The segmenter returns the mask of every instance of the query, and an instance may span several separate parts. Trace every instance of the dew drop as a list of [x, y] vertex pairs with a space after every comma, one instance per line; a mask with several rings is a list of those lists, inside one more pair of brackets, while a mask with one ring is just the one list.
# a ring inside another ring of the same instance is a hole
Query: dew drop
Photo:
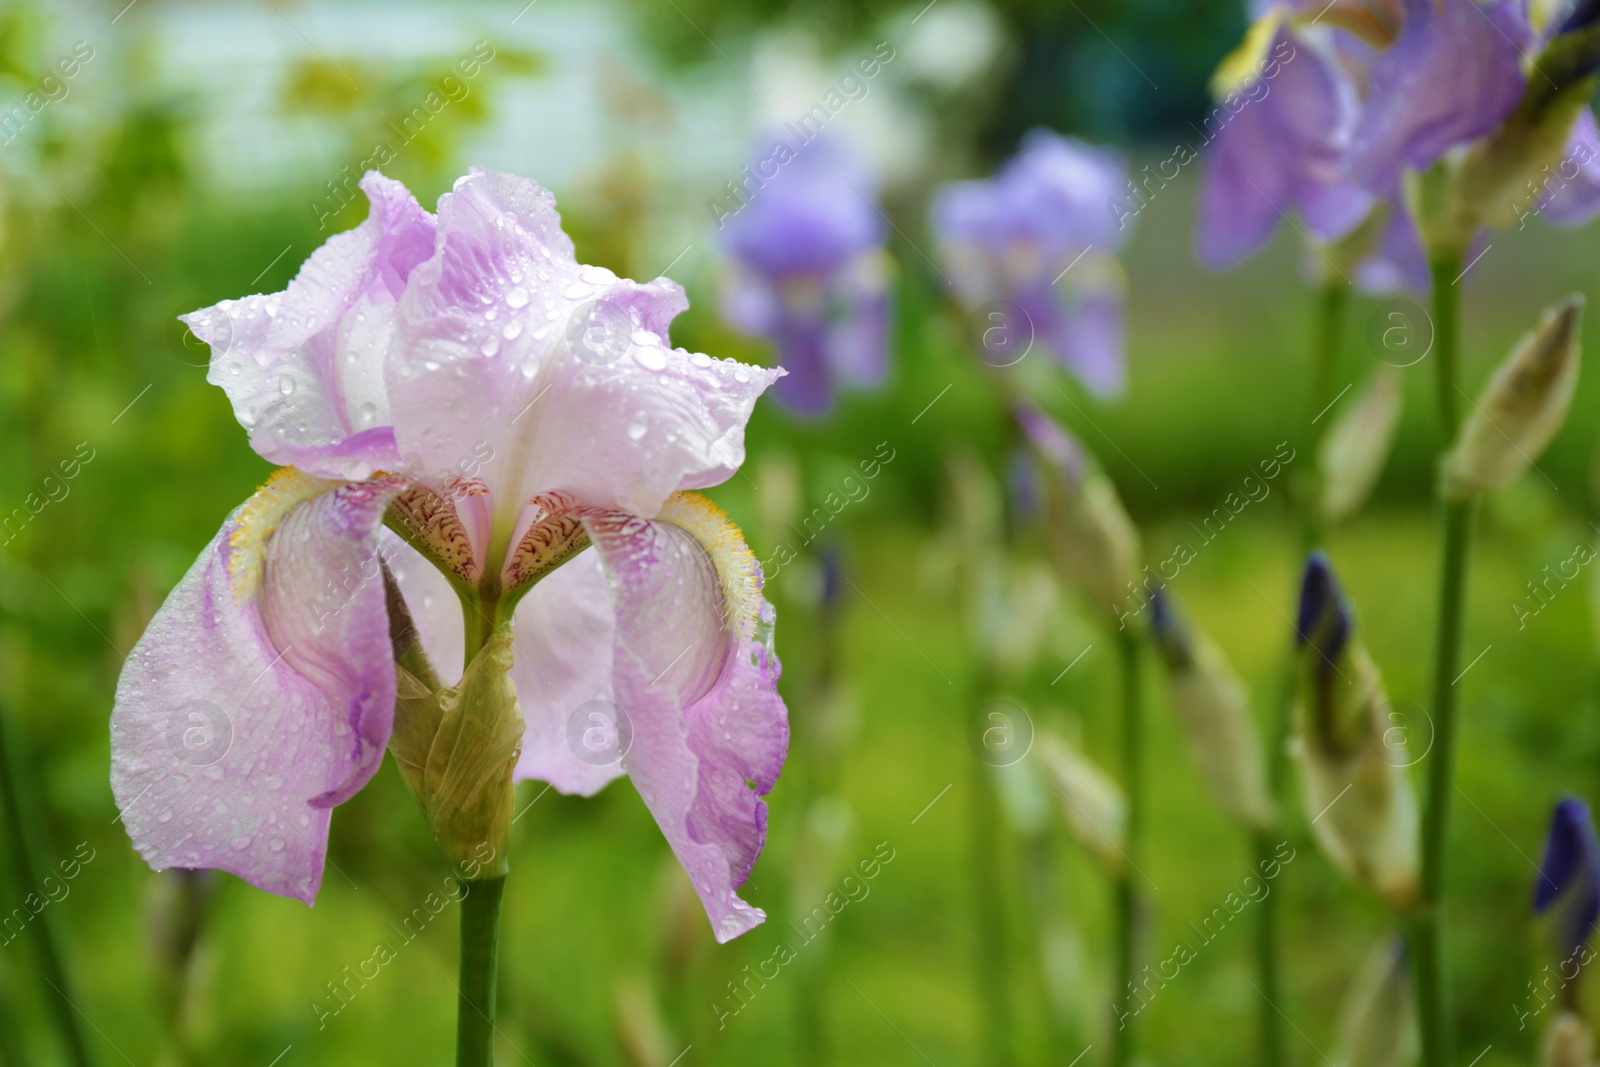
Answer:
[[492, 337], [484, 342], [480, 348], [481, 353], [485, 356], [492, 357], [498, 353], [500, 345], [498, 339]]
[[513, 320], [505, 325], [502, 331], [503, 336], [507, 340], [512, 340], [519, 336], [523, 331], [524, 327], [521, 321], [517, 320]]
[[237, 851], [243, 851], [249, 848], [253, 841], [252, 835], [242, 835], [235, 838], [230, 842], [230, 846]]
[[164, 824], [170, 822], [173, 817], [173, 813], [172, 809], [168, 808], [159, 813], [157, 817], [157, 822]]
[[272, 838], [269, 843], [269, 848], [274, 852], [280, 852], [284, 850], [285, 846], [285, 841], [280, 838]]
[[642, 439], [649, 427], [649, 420], [647, 414], [641, 411], [634, 416], [627, 426], [627, 433], [630, 439], [636, 441]]
[[519, 285], [509, 291], [506, 295], [506, 304], [513, 309], [519, 309], [529, 304], [530, 296], [526, 288]]
[[649, 347], [635, 349], [635, 358], [639, 365], [651, 371], [661, 371], [667, 368], [667, 359], [663, 351], [657, 348]]
[[369, 401], [361, 404], [359, 411], [361, 421], [364, 427], [370, 427], [376, 424], [377, 418], [377, 408], [375, 403]]

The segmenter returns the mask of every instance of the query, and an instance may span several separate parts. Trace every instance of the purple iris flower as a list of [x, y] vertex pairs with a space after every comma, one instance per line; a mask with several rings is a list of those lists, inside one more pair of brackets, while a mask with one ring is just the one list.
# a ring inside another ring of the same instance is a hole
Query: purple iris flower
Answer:
[[[587, 796], [622, 773], [629, 775], [697, 889], [721, 941], [764, 918], [736, 894], [765, 842], [767, 793], [780, 773], [788, 734], [760, 569], [735, 526], [694, 490], [727, 480], [743, 461], [743, 430], [758, 396], [782, 373], [672, 348], [668, 323], [687, 306], [681, 287], [664, 277], [644, 285], [577, 262], [550, 194], [530, 179], [474, 168], [429, 214], [401, 184], [370, 171], [361, 183], [372, 205], [367, 221], [316, 250], [284, 292], [226, 301], [183, 317], [212, 350], [209, 380], [225, 389], [255, 451], [283, 468], [231, 515], [160, 609], [124, 665], [111, 718], [113, 788], [132, 842], [153, 867], [223, 868], [268, 891], [313, 902], [323, 875], [331, 813], [375, 773], [394, 729], [397, 677], [380, 560], [392, 567], [423, 645], [449, 684], [463, 653], [463, 603], [510, 629], [515, 651], [510, 673], [526, 727], [515, 772]], [[599, 702], [626, 721], [630, 744], [611, 762], [584, 758], [582, 710]]]
[[1041, 129], [1026, 134], [1019, 152], [991, 179], [955, 182], [936, 191], [930, 214], [945, 264], [958, 295], [970, 308], [1001, 300], [1019, 309], [1033, 337], [1096, 392], [1104, 395], [1119, 392], [1124, 382], [1124, 278], [1116, 254], [1127, 238], [1131, 216], [1126, 166], [1117, 153]]
[[821, 135], [791, 151], [787, 144], [762, 154], [746, 171], [755, 172], [742, 207], [720, 218], [722, 244], [738, 264], [723, 293], [723, 314], [737, 329], [773, 340], [787, 376], [776, 383], [775, 396], [795, 412], [815, 416], [831, 409], [836, 381], [872, 388], [882, 383], [887, 373], [888, 262], [884, 247], [886, 225], [870, 175], [838, 141]]
[[1569, 955], [1587, 942], [1600, 916], [1600, 845], [1588, 806], [1581, 800], [1570, 796], [1562, 799], [1555, 808], [1534, 893], [1533, 909], [1537, 914], [1558, 906], [1561, 944], [1564, 954]]
[[[1446, 153], [1489, 134], [1515, 110], [1527, 87], [1523, 59], [1544, 43], [1555, 17], [1534, 26], [1524, 0], [1251, 0], [1257, 22], [1245, 44], [1219, 70], [1219, 81], [1232, 86], [1208, 122], [1203, 159], [1198, 253], [1207, 264], [1225, 268], [1257, 249], [1293, 211], [1301, 220], [1297, 228], [1316, 243], [1328, 243], [1349, 235], [1377, 208], [1389, 215], [1371, 255], [1356, 267], [1355, 280], [1366, 290], [1428, 289], [1426, 253], [1401, 193], [1404, 172], [1425, 169]], [[1600, 210], [1600, 162], [1593, 118], [1586, 110], [1576, 123], [1563, 158], [1563, 180], [1549, 180], [1529, 197], [1528, 209], [1542, 208], [1558, 226], [1581, 223]]]

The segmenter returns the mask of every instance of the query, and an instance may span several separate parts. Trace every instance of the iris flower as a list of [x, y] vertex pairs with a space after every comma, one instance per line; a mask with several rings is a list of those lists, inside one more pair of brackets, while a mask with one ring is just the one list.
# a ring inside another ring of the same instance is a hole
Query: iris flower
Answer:
[[[1424, 170], [1451, 151], [1481, 140], [1500, 128], [1524, 98], [1529, 78], [1526, 64], [1549, 39], [1557, 23], [1545, 6], [1508, 0], [1283, 0], [1254, 6], [1255, 21], [1244, 43], [1220, 67], [1214, 85], [1222, 102], [1207, 125], [1202, 167], [1200, 257], [1211, 266], [1227, 267], [1257, 249], [1292, 212], [1299, 215], [1298, 231], [1321, 247], [1354, 236], [1369, 221], [1375, 231], [1361, 240], [1357, 279], [1366, 289], [1427, 288], [1426, 253], [1403, 194], [1404, 173]], [[1585, 223], [1600, 207], [1600, 146], [1592, 114], [1584, 107], [1568, 136], [1558, 171], [1526, 196], [1526, 209], [1509, 212], [1512, 218], [1545, 209], [1556, 225]]]
[[[266, 890], [312, 903], [323, 876], [331, 811], [371, 779], [396, 728], [397, 670], [381, 569], [390, 565], [430, 658], [455, 663], [498, 631], [513, 641], [509, 673], [527, 730], [509, 750], [517, 778], [541, 778], [562, 791], [589, 794], [626, 772], [693, 881], [721, 941], [765, 917], [736, 895], [765, 841], [767, 793], [780, 773], [788, 735], [760, 570], [736, 526], [694, 490], [724, 481], [743, 463], [743, 428], [758, 397], [781, 373], [670, 347], [669, 321], [687, 306], [681, 287], [664, 277], [644, 285], [577, 262], [549, 192], [527, 178], [475, 168], [429, 214], [402, 185], [371, 171], [361, 184], [372, 205], [367, 221], [316, 250], [284, 292], [226, 301], [183, 318], [213, 348], [208, 380], [224, 388], [254, 450], [282, 468], [232, 514], [164, 603], [124, 665], [112, 716], [112, 785], [132, 842], [152, 867], [223, 868]], [[590, 744], [597, 723], [612, 730], [609, 746]]]
[[[936, 191], [931, 219], [951, 281], [963, 302], [980, 311], [992, 302], [1002, 302], [1021, 312], [1021, 323], [1006, 323], [1041, 344], [1097, 394], [1116, 394], [1124, 384], [1124, 277], [1116, 254], [1130, 232], [1126, 166], [1116, 153], [1041, 129], [1027, 134], [1018, 153], [991, 179], [953, 182]], [[979, 321], [979, 333], [990, 322]]]
[[723, 314], [739, 330], [772, 340], [787, 376], [776, 384], [775, 397], [797, 413], [816, 417], [830, 410], [838, 381], [866, 387], [881, 385], [887, 373], [888, 259], [884, 249], [886, 227], [869, 175], [838, 141], [821, 135], [795, 149], [783, 148], [754, 161], [748, 201], [722, 221], [722, 243], [737, 264], [723, 293]]

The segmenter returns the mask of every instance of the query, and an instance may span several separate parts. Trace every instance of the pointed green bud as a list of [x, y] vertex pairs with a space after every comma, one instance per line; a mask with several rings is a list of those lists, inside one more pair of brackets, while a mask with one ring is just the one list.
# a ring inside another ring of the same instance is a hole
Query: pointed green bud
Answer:
[[1594, 1038], [1588, 1023], [1578, 1014], [1568, 1009], [1563, 1009], [1548, 1032], [1541, 1048], [1539, 1067], [1594, 1067]]
[[1354, 978], [1343, 1000], [1334, 1063], [1341, 1067], [1407, 1067], [1416, 1062], [1420, 1047], [1408, 954], [1403, 943], [1386, 936], [1371, 951]]
[[1363, 506], [1377, 482], [1389, 457], [1399, 424], [1402, 407], [1401, 376], [1395, 368], [1383, 367], [1378, 370], [1359, 394], [1341, 408], [1322, 440], [1318, 453], [1320, 491], [1318, 509], [1324, 521], [1331, 524], [1352, 516]]
[[396, 584], [385, 566], [384, 573], [397, 675], [395, 718], [389, 748], [410, 788], [420, 801], [429, 825], [450, 863], [472, 881], [507, 874], [507, 846], [513, 806], [513, 772], [524, 736], [524, 720], [509, 673], [513, 657], [510, 623], [498, 628], [468, 665], [458, 686], [444, 687], [422, 647]]
[[1469, 147], [1461, 163], [1460, 179], [1463, 204], [1481, 221], [1496, 228], [1506, 226], [1539, 209], [1539, 203], [1526, 191], [1545, 180], [1547, 170], [1563, 158], [1575, 119], [1594, 95], [1600, 60], [1600, 24], [1596, 24], [1592, 3], [1579, 3], [1538, 53], [1527, 76], [1527, 87], [1518, 105], [1490, 135]]
[[1064, 575], [1093, 606], [1107, 613], [1115, 623], [1142, 606], [1142, 598], [1136, 594], [1143, 578], [1140, 567], [1141, 544], [1137, 528], [1125, 510], [1108, 476], [1088, 463], [1085, 451], [1065, 430], [1036, 408], [1019, 405], [1013, 413], [1043, 468], [1040, 487], [1044, 516], [1057, 562]]
[[1267, 787], [1262, 746], [1250, 712], [1247, 692], [1219, 649], [1206, 635], [1186, 625], [1166, 591], [1158, 589], [1152, 596], [1152, 628], [1155, 644], [1168, 678], [1171, 697], [1193, 759], [1222, 808], [1249, 828], [1264, 829], [1274, 821], [1274, 809]]
[[1120, 872], [1126, 865], [1125, 852], [1126, 804], [1122, 791], [1115, 781], [1068, 741], [1052, 733], [1043, 732], [1039, 738], [1038, 752], [1052, 785], [1061, 799], [1063, 812], [1069, 827], [1082, 846], [1099, 859], [1110, 872]]
[[1452, 449], [1442, 458], [1440, 487], [1445, 499], [1464, 500], [1480, 493], [1508, 485], [1532, 465], [1561, 428], [1575, 396], [1580, 360], [1579, 327], [1584, 300], [1576, 293], [1546, 310], [1538, 326], [1523, 338], [1490, 379], [1469, 414]]
[[1353, 620], [1331, 567], [1322, 553], [1313, 553], [1304, 581], [1298, 623], [1303, 684], [1298, 712], [1295, 753], [1300, 766], [1305, 805], [1318, 846], [1343, 873], [1398, 908], [1408, 905], [1416, 894], [1418, 868], [1418, 812], [1409, 777], [1404, 733], [1393, 728], [1391, 707], [1377, 666], [1353, 634]]

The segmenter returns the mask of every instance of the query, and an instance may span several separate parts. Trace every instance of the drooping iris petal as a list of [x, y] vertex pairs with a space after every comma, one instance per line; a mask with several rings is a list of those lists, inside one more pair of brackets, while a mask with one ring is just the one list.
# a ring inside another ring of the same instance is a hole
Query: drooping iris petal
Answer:
[[1218, 130], [1201, 157], [1201, 216], [1197, 247], [1202, 261], [1216, 268], [1228, 267], [1259, 247], [1292, 211], [1298, 214], [1310, 236], [1322, 242], [1337, 239], [1356, 227], [1371, 210], [1372, 196], [1346, 178], [1343, 161], [1358, 110], [1354, 89], [1335, 56], [1326, 53], [1317, 41], [1280, 25], [1267, 50], [1265, 64], [1234, 96], [1238, 108], [1219, 105]]
[[1576, 120], [1560, 160], [1547, 171], [1539, 185], [1537, 201], [1541, 212], [1550, 222], [1558, 226], [1576, 226], [1586, 223], [1600, 212], [1600, 130], [1593, 111], [1584, 106]]
[[401, 184], [372, 171], [360, 182], [371, 203], [370, 215], [358, 228], [333, 236], [312, 255], [284, 292], [226, 301], [181, 317], [213, 350], [207, 380], [225, 390], [241, 425], [250, 431], [251, 446], [267, 460], [329, 478], [364, 478], [399, 461], [390, 422], [384, 367], [394, 308], [412, 269], [432, 253], [435, 221]]
[[720, 222], [722, 244], [735, 261], [723, 298], [723, 314], [737, 329], [772, 340], [789, 377], [776, 383], [775, 396], [801, 414], [820, 415], [831, 407], [835, 380], [871, 387], [881, 383], [887, 371], [888, 282], [884, 244], [887, 225], [875, 199], [875, 184], [866, 169], [836, 140], [822, 135], [791, 150], [758, 158], [751, 166], [764, 180], [745, 204]]
[[1587, 941], [1600, 915], [1600, 843], [1587, 805], [1576, 797], [1565, 797], [1556, 805], [1534, 893], [1533, 908], [1536, 913], [1560, 906], [1562, 949], [1569, 953]]
[[469, 461], [487, 486], [502, 519], [539, 493], [559, 491], [590, 504], [651, 515], [674, 490], [712, 485], [728, 478], [743, 460], [743, 429], [758, 395], [782, 373], [669, 348], [668, 324], [687, 304], [680, 286], [665, 278], [641, 286], [597, 267], [578, 265], [550, 194], [533, 180], [475, 167], [439, 204], [436, 250], [413, 274], [398, 309], [388, 384], [397, 444], [409, 472], [430, 482], [451, 477]]
[[1405, 207], [1403, 199], [1390, 204], [1390, 214], [1378, 239], [1377, 248], [1357, 265], [1355, 281], [1364, 291], [1375, 293], [1386, 293], [1404, 290], [1425, 293], [1432, 287], [1426, 251], [1413, 217]]
[[930, 214], [948, 277], [965, 305], [976, 308], [993, 301], [1006, 301], [1021, 311], [1034, 341], [1079, 375], [1093, 389], [1106, 395], [1122, 387], [1121, 307], [1125, 282], [1115, 254], [1129, 234], [1128, 179], [1119, 155], [1042, 129], [1027, 134], [1017, 155], [991, 179], [950, 183], [936, 192]]
[[776, 689], [780, 666], [770, 647], [771, 609], [761, 595], [761, 571], [738, 531], [715, 506], [695, 495], [673, 496], [655, 522], [619, 514], [590, 513], [584, 520], [607, 574], [616, 621], [613, 672], [614, 700], [631, 727], [631, 742], [621, 763], [685, 868], [710, 917], [718, 942], [726, 941], [763, 921], [764, 913], [741, 900], [734, 891], [746, 880], [765, 840], [767, 809], [762, 797], [776, 782], [788, 744], [787, 714]]
[[112, 715], [112, 786], [129, 835], [152, 867], [209, 867], [231, 871], [261, 888], [311, 903], [322, 880], [330, 811], [364, 785], [379, 765], [391, 728], [395, 697], [395, 671], [377, 559], [378, 529], [394, 486], [384, 481], [337, 486], [287, 468], [232, 515], [163, 605], [125, 663]]
[[1370, 88], [1352, 142], [1349, 160], [1350, 177], [1380, 196], [1397, 196], [1403, 171], [1425, 169], [1450, 148], [1486, 134], [1501, 122], [1520, 101], [1525, 85], [1520, 53], [1532, 44], [1532, 32], [1516, 0], [1406, 0], [1404, 25], [1394, 44], [1376, 56], [1370, 70]]

